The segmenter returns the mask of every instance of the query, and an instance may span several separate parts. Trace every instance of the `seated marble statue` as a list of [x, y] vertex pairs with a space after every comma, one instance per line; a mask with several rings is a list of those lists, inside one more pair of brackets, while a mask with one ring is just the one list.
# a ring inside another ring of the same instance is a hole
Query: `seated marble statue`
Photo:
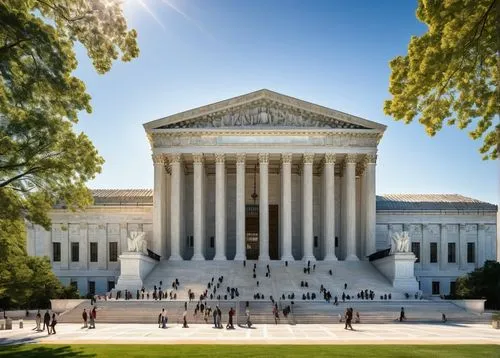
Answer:
[[131, 252], [138, 252], [142, 253], [146, 255], [148, 254], [147, 249], [147, 242], [145, 238], [146, 233], [144, 232], [137, 232], [134, 231], [130, 232], [128, 240], [127, 238], [128, 246], [128, 251]]
[[408, 232], [405, 231], [401, 232], [395, 232], [391, 238], [392, 239], [391, 246], [390, 254], [401, 253], [405, 253], [410, 252], [410, 240]]

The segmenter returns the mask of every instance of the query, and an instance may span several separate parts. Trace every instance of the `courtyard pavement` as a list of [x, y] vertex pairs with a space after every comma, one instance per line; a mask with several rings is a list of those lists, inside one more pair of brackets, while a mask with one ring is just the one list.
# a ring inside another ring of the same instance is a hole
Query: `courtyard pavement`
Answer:
[[0, 331], [0, 345], [23, 343], [66, 344], [82, 344], [86, 343], [103, 344], [264, 344], [351, 344], [359, 343], [374, 344], [500, 344], [500, 332], [485, 324], [455, 324], [451, 323], [437, 324], [410, 323], [392, 324], [353, 324], [355, 331], [345, 330], [343, 324], [330, 325], [326, 324], [290, 325], [285, 324], [275, 325], [264, 324], [255, 326], [250, 329], [236, 325], [234, 330], [216, 329], [209, 325], [197, 324], [183, 329], [181, 324], [169, 324], [166, 329], [159, 329], [157, 325], [135, 324], [96, 324], [96, 329], [84, 329], [78, 324], [60, 324], [56, 326], [57, 334], [48, 336], [46, 332], [37, 332], [32, 330], [33, 326], [31, 322], [26, 322], [23, 330], [17, 325], [8, 331]]

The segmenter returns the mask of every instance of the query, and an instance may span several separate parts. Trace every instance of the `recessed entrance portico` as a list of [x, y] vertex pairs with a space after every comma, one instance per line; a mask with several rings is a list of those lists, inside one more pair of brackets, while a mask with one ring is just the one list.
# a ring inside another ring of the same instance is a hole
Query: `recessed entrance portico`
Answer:
[[[277, 259], [290, 261], [295, 259], [356, 260], [375, 251], [375, 165], [377, 144], [386, 126], [264, 90], [148, 123], [145, 126], [152, 147], [155, 166], [154, 224], [153, 250], [172, 260], [189, 259], [241, 260], [255, 258], [262, 261]], [[335, 235], [340, 238], [340, 248], [335, 248]], [[210, 237], [214, 237], [214, 245], [206, 245]], [[257, 187], [258, 197], [252, 198], [254, 187]]]

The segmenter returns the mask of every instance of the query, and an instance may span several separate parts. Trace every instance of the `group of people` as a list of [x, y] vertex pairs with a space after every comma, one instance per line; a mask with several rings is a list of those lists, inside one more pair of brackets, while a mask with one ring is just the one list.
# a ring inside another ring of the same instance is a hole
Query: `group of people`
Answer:
[[83, 328], [94, 329], [95, 329], [96, 312], [96, 308], [94, 305], [93, 307], [88, 313], [86, 309], [84, 309], [82, 313], [82, 317], [84, 325]]
[[56, 313], [52, 312], [52, 318], [48, 310], [47, 309], [43, 317], [43, 326], [41, 329], [42, 321], [42, 316], [40, 312], [40, 310], [38, 310], [35, 320], [36, 325], [34, 329], [32, 330], [40, 331], [44, 331], [46, 326], [47, 328], [48, 334], [56, 334], [55, 325], [56, 327], [57, 321], [57, 317]]

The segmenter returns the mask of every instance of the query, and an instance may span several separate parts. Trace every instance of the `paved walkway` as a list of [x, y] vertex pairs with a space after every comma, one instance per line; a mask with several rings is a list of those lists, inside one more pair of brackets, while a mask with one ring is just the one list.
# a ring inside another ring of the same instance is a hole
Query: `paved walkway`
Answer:
[[168, 325], [168, 329], [159, 329], [156, 325], [132, 324], [97, 324], [97, 328], [88, 330], [77, 324], [60, 324], [56, 326], [57, 334], [48, 336], [46, 332], [32, 332], [32, 326], [29, 322], [22, 330], [16, 325], [12, 331], [0, 331], [0, 344], [30, 343], [75, 344], [91, 343], [102, 344], [127, 344], [131, 343], [144, 344], [351, 344], [355, 343], [388, 344], [500, 344], [500, 331], [483, 324], [419, 324], [415, 323], [354, 325], [355, 331], [345, 330], [343, 325], [310, 324], [306, 325], [258, 325], [250, 329], [238, 326], [233, 330], [215, 329], [208, 325], [192, 325], [185, 330], [180, 324]]

